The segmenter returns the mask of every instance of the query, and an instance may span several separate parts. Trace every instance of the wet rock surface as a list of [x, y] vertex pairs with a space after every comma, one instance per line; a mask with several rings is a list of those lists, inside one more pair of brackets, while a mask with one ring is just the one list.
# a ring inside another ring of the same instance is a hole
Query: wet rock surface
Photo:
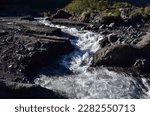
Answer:
[[[128, 68], [132, 67], [133, 69], [137, 69], [142, 73], [149, 73], [150, 71], [149, 67], [150, 65], [150, 50], [149, 52], [150, 35], [148, 32], [147, 34], [141, 37], [141, 41], [134, 45], [128, 44], [113, 44], [108, 46], [109, 43], [107, 39], [103, 39], [105, 40], [100, 43], [103, 45], [105, 45], [102, 49], [99, 50], [94, 54], [92, 64], [91, 66], [100, 66], [104, 65], [104, 66], [121, 67], [128, 67]], [[104, 44], [106, 44], [107, 41], [107, 46]], [[103, 44], [101, 43], [103, 42]]]
[[95, 53], [93, 57], [92, 66], [99, 66], [103, 65], [117, 67], [117, 66], [120, 67], [129, 67], [133, 65], [136, 60], [137, 57], [139, 53], [138, 49], [133, 47], [134, 46], [119, 44], [115, 44], [117, 45], [113, 45], [106, 47], [105, 47], [99, 50]]

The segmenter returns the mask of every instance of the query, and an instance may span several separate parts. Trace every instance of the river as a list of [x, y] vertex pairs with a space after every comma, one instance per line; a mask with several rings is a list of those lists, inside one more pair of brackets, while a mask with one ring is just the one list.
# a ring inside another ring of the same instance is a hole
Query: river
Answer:
[[111, 71], [106, 68], [102, 67], [98, 69], [87, 70], [89, 69], [90, 63], [92, 59], [92, 55], [100, 48], [99, 41], [104, 38], [103, 37], [102, 35], [87, 30], [83, 30], [79, 27], [64, 26], [51, 24], [50, 22], [43, 19], [39, 19], [39, 22], [48, 26], [52, 27], [56, 27], [62, 29], [62, 31], [69, 34], [73, 36], [74, 37], [70, 39], [72, 45], [74, 45], [75, 49], [72, 53], [69, 54], [64, 56], [60, 59], [59, 63], [69, 69], [74, 73], [70, 75], [67, 75], [55, 76], [40, 74], [38, 75], [38, 79], [37, 77], [34, 82], [46, 88], [51, 89], [58, 92], [66, 95], [70, 98], [85, 99], [131, 99], [135, 98], [138, 99], [143, 98], [145, 99], [150, 98], [150, 79], [142, 78], [141, 77], [139, 81], [139, 78], [133, 77], [132, 76], [125, 73], [124, 72], [120, 73], [113, 71]]

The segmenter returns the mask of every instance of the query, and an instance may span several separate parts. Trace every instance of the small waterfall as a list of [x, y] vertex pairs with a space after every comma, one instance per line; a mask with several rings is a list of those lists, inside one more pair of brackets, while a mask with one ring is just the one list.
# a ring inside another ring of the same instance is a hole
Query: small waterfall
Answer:
[[40, 19], [40, 23], [42, 23], [48, 26], [53, 27], [61, 28], [63, 32], [68, 33], [74, 36], [74, 38], [70, 39], [71, 43], [75, 46], [75, 51], [69, 54], [64, 56], [60, 61], [60, 64], [71, 70], [73, 73], [72, 75], [52, 76], [47, 76], [43, 74], [38, 75], [40, 76], [35, 81], [35, 83], [40, 85], [46, 88], [63, 93], [67, 95], [71, 98], [80, 98], [84, 99], [89, 98], [87, 99], [96, 98], [100, 99], [107, 98], [113, 99], [116, 98], [131, 98], [150, 98], [150, 81], [146, 79], [140, 79], [139, 81], [139, 78], [132, 77], [124, 73], [118, 73], [114, 71], [109, 71], [109, 70], [105, 68], [93, 69], [89, 71], [88, 68], [92, 59], [92, 55], [99, 49], [100, 49], [99, 41], [104, 38], [100, 35], [100, 34], [85, 30], [81, 30], [80, 28], [75, 27], [71, 27], [56, 25], [52, 24], [48, 21]]

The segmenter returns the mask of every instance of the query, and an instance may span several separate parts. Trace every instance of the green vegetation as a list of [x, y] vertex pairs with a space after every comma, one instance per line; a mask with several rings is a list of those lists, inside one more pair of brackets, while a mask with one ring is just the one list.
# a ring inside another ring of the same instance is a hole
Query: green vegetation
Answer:
[[92, 11], [97, 10], [104, 10], [108, 8], [108, 4], [107, 0], [73, 0], [68, 6], [67, 5], [65, 9], [70, 12], [74, 13], [83, 14], [81, 13], [88, 10]]
[[134, 6], [130, 4], [129, 0], [125, 0], [125, 2], [117, 2], [114, 0], [72, 0], [72, 2], [68, 5], [65, 8], [66, 11], [73, 13], [79, 16], [84, 19], [84, 18], [89, 17], [94, 15], [91, 14], [97, 13], [101, 18], [101, 20], [104, 16], [104, 19], [109, 19], [107, 20], [114, 19], [120, 19], [122, 15], [121, 14], [120, 8], [129, 8], [129, 10], [124, 12], [126, 13], [125, 15], [130, 18], [133, 19], [142, 17], [145, 18], [145, 19], [150, 17], [150, 6], [146, 6], [140, 7]]
[[109, 10], [106, 14], [106, 16], [113, 17], [119, 17], [120, 15], [120, 11], [117, 9], [111, 9], [113, 10]]
[[120, 11], [119, 13], [118, 8], [123, 8], [132, 6], [128, 3], [124, 2], [115, 2], [111, 3], [107, 1], [109, 0], [72, 0], [72, 2], [64, 8], [69, 12], [77, 14], [80, 14], [82, 17], [95, 11], [95, 10], [99, 12], [101, 12], [107, 10], [108, 10], [108, 15], [109, 15], [112, 16], [110, 15], [116, 16], [120, 15]]
[[150, 6], [145, 6], [147, 7], [138, 7], [132, 10], [130, 14], [130, 18], [134, 18], [135, 17], [140, 16], [146, 19], [150, 17]]
[[65, 9], [70, 12], [75, 13], [80, 13], [85, 9], [84, 5], [83, 5], [81, 0], [73, 0], [68, 6], [67, 5]]
[[88, 11], [83, 11], [81, 15], [82, 19], [83, 18], [87, 16], [91, 15], [92, 11], [90, 10], [86, 10]]
[[144, 11], [145, 13], [145, 15], [150, 15], [150, 6], [146, 6], [148, 7], [145, 7]]
[[112, 6], [114, 8], [123, 8], [130, 7], [132, 5], [126, 2], [114, 2]]
[[134, 15], [144, 15], [144, 8], [139, 8], [141, 7], [137, 8], [136, 8], [131, 11], [131, 14]]

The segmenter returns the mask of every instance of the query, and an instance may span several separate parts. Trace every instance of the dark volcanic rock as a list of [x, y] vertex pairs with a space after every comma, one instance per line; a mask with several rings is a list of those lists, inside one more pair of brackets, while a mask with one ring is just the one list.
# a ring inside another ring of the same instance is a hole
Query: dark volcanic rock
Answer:
[[104, 65], [109, 66], [124, 67], [129, 67], [133, 65], [136, 60], [136, 59], [138, 55], [138, 51], [139, 53], [138, 49], [133, 47], [129, 45], [125, 45], [117, 44], [116, 45], [112, 45], [107, 47], [105, 47], [99, 50], [94, 54], [92, 62], [92, 66], [99, 66]]
[[51, 90], [46, 89], [40, 86], [33, 84], [27, 84], [21, 83], [11, 82], [1, 81], [0, 79], [0, 99], [61, 99], [65, 98], [64, 96], [60, 95], [55, 92]]
[[[0, 74], [0, 78], [3, 78], [7, 80], [7, 77], [9, 77], [8, 80], [15, 81], [22, 81], [26, 80], [30, 81], [32, 72], [38, 70], [43, 66], [54, 64], [57, 64], [58, 58], [65, 54], [69, 53], [70, 52], [74, 49], [69, 40], [69, 38], [63, 37], [61, 37], [61, 30], [56, 28], [51, 28], [47, 26], [42, 25], [38, 25], [36, 22], [24, 21], [17, 20], [15, 21], [1, 21], [0, 24], [0, 30], [3, 32], [0, 37], [0, 56], [1, 54], [0, 61]], [[15, 79], [10, 79], [10, 77], [9, 76], [5, 76], [7, 72], [8, 73]], [[25, 79], [24, 75], [28, 77]], [[18, 78], [18, 76], [20, 77], [22, 78]], [[60, 36], [55, 36], [58, 35]]]

